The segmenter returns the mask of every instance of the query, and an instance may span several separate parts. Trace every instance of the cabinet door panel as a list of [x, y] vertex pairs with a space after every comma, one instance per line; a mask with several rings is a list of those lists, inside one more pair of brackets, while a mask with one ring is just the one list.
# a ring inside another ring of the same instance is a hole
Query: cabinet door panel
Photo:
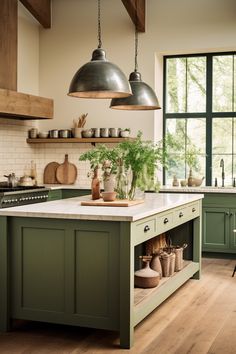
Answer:
[[63, 229], [57, 228], [30, 225], [30, 223], [15, 224], [12, 242], [13, 252], [12, 264], [13, 272], [13, 276], [12, 280], [14, 311], [13, 315], [17, 316], [25, 312], [30, 313], [37, 312], [42, 313], [44, 312], [57, 314], [65, 312], [65, 290], [64, 285], [65, 271], [64, 273], [65, 265], [64, 247], [65, 241], [65, 233]]
[[219, 208], [207, 207], [203, 209], [203, 250], [213, 249], [217, 250], [224, 249], [229, 249], [229, 210], [224, 208]]
[[[230, 209], [230, 249], [234, 251], [236, 250], [236, 209]], [[234, 231], [235, 229], [235, 233]]]

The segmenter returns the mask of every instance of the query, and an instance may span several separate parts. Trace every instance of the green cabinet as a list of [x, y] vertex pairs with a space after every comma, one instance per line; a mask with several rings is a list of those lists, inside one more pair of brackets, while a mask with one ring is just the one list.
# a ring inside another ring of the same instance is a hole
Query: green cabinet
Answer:
[[[201, 270], [201, 200], [197, 200], [133, 221], [111, 221], [31, 217], [0, 216], [0, 331], [4, 331], [10, 328], [10, 319], [22, 319], [65, 324], [119, 331], [121, 347], [128, 348], [132, 347], [134, 327], [139, 323], [175, 291], [191, 278], [199, 279]], [[135, 262], [142, 253], [144, 242], [158, 235], [164, 231], [168, 231], [174, 244], [188, 243], [188, 247], [183, 269], [170, 278], [164, 280], [158, 287], [145, 290], [134, 288], [134, 280]]]
[[[236, 253], [236, 193], [223, 193], [222, 192], [216, 193], [205, 193], [203, 188], [204, 198], [202, 204], [202, 252]], [[170, 190], [162, 190], [161, 193], [177, 193]]]
[[91, 194], [91, 190], [87, 189], [53, 189], [49, 191], [48, 201], [51, 201], [56, 200], [69, 198], [81, 196]]
[[62, 191], [61, 189], [57, 189], [55, 190], [50, 190], [49, 192], [48, 199], [46, 200], [50, 201], [62, 199]]
[[221, 194], [223, 195], [215, 194], [208, 194], [203, 201], [203, 227], [202, 234], [203, 238], [202, 243], [202, 247], [203, 251], [208, 252], [236, 253], [236, 196], [228, 194]]
[[212, 207], [204, 207], [203, 210], [203, 243], [202, 243], [204, 251], [209, 250], [209, 251], [214, 250], [225, 250], [229, 249], [230, 237], [229, 233], [230, 225], [229, 214], [229, 210], [224, 208]]
[[62, 189], [62, 199], [70, 198], [75, 197], [87, 195], [91, 194], [91, 189]]
[[107, 329], [119, 330], [119, 316], [118, 312], [119, 294], [119, 258], [117, 250], [119, 249], [119, 224], [106, 222], [96, 222], [56, 220], [21, 218], [13, 218], [10, 223], [11, 245], [11, 257], [10, 261], [11, 275], [11, 318], [55, 322], [74, 325], [79, 323], [79, 325]]

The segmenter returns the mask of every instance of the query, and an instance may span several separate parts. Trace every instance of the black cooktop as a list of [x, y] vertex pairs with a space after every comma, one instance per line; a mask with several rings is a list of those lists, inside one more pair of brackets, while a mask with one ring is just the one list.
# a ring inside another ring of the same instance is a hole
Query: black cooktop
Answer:
[[25, 191], [29, 191], [35, 189], [33, 190], [38, 189], [43, 189], [46, 187], [42, 186], [17, 186], [15, 187], [3, 186], [1, 184], [0, 189], [0, 193], [9, 192]]

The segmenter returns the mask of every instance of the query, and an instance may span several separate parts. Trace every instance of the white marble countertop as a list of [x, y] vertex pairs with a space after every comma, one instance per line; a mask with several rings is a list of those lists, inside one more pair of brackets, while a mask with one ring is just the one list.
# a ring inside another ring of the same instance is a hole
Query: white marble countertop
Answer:
[[85, 196], [34, 204], [9, 208], [0, 209], [0, 216], [34, 217], [47, 218], [73, 219], [88, 220], [120, 221], [135, 221], [182, 205], [202, 199], [204, 196], [200, 194], [153, 193], [145, 193], [145, 203], [128, 207], [83, 206], [79, 205], [81, 201], [92, 199], [91, 196]]
[[[160, 192], [167, 192], [188, 193], [203, 193], [201, 194], [210, 193], [236, 193], [236, 187], [229, 186], [223, 187], [206, 186], [194, 187], [187, 187], [189, 186], [183, 187], [162, 186], [161, 185]], [[91, 188], [89, 187], [85, 187], [78, 184], [65, 185], [59, 184], [45, 184], [44, 186], [52, 190], [63, 189], [81, 189], [88, 190]]]
[[187, 187], [189, 186], [183, 187], [177, 187], [167, 186], [163, 186], [160, 188], [160, 192], [168, 192], [187, 193], [204, 193], [202, 194], [209, 193], [228, 193], [233, 194], [231, 193], [236, 193], [236, 187], [229, 186], [223, 187], [204, 186], [196, 187]]

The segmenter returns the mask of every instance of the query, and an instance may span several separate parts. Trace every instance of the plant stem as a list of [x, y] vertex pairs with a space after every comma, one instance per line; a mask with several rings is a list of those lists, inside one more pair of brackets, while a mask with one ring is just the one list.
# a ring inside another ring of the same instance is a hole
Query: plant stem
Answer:
[[131, 187], [128, 194], [130, 200], [133, 200], [135, 195], [136, 186], [138, 177], [138, 174], [137, 173], [133, 171], [132, 181], [131, 183]]

